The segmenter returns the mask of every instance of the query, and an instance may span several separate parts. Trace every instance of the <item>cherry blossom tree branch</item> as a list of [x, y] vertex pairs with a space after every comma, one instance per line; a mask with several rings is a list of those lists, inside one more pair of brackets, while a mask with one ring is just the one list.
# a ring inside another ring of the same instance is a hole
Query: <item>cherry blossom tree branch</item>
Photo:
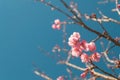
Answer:
[[[100, 15], [103, 17], [101, 19], [100, 22], [104, 21], [102, 22], [113, 22], [119, 24], [120, 24], [120, 21], [110, 18], [102, 13], [100, 10], [98, 10]], [[99, 21], [99, 20], [98, 19], [98, 21]]]
[[100, 77], [101, 77], [107, 80], [119, 80], [113, 77], [102, 74], [93, 70], [94, 75]]
[[[113, 64], [119, 68], [120, 68], [120, 60], [111, 60], [108, 56], [108, 54], [107, 56], [109, 50], [116, 46], [119, 46], [120, 48], [120, 41], [115, 38], [114, 38], [110, 35], [102, 24], [102, 22], [113, 22], [119, 24], [120, 24], [120, 22], [105, 15], [99, 10], [99, 14], [103, 17], [99, 18], [98, 17], [97, 19], [96, 14], [91, 16], [85, 15], [83, 16], [87, 19], [88, 19], [98, 22], [103, 31], [104, 32], [99, 32], [99, 31], [94, 29], [87, 25], [86, 24], [86, 23], [82, 21], [82, 17], [83, 15], [79, 12], [81, 11], [78, 11], [76, 7], [74, 10], [73, 5], [71, 7], [71, 5], [69, 6], [64, 0], [60, 0], [62, 4], [63, 4], [66, 9], [68, 9], [69, 12], [72, 13], [72, 16], [70, 15], [65, 11], [64, 11], [61, 9], [55, 6], [49, 2], [47, 2], [44, 0], [39, 0], [46, 5], [50, 6], [50, 7], [55, 9], [56, 10], [60, 12], [66, 16], [74, 22], [72, 23], [79, 25], [81, 27], [82, 27], [87, 30], [97, 35], [97, 38], [91, 41], [94, 42], [101, 38], [104, 38], [113, 43], [113, 46], [112, 46], [104, 51], [105, 52], [101, 52], [104, 54], [105, 59], [109, 62]], [[63, 35], [64, 33], [63, 38], [64, 38], [63, 41], [63, 47], [64, 45], [63, 49], [57, 46], [57, 48], [55, 47], [54, 49], [58, 50], [58, 52], [63, 51], [67, 53], [68, 53], [67, 60], [65, 61], [61, 61], [64, 59], [60, 59], [62, 60], [57, 63], [64, 64], [71, 67], [81, 71], [86, 71], [86, 69], [87, 69], [91, 70], [89, 71], [93, 73], [94, 77], [101, 77], [107, 80], [120, 80], [116, 76], [118, 75], [114, 76], [114, 75], [107, 72], [102, 69], [93, 63], [91, 61], [91, 63], [89, 62], [90, 58], [92, 59], [92, 57], [95, 58], [98, 56], [97, 59], [98, 58], [100, 58], [101, 55], [97, 55], [97, 52], [96, 51], [96, 55], [92, 55], [88, 56], [88, 62], [84, 62], [86, 63], [89, 63], [89, 65], [86, 64], [86, 68], [83, 68], [73, 64], [69, 62], [71, 58], [72, 50], [71, 52], [72, 48], [70, 51], [66, 49], [66, 27], [65, 25], [70, 23], [66, 22], [65, 21], [63, 28]], [[44, 74], [36, 70], [34, 72], [35, 74], [44, 78], [48, 80], [52, 80], [51, 78]], [[118, 9], [117, 4], [118, 6], [118, 0], [116, 0], [116, 9]], [[97, 69], [102, 72], [96, 72], [95, 69]], [[63, 23], [58, 20], [60, 25], [62, 24], [63, 26]], [[79, 57], [81, 57], [82, 51], [80, 55], [76, 55]], [[92, 45], [94, 45], [95, 46], [93, 42]], [[85, 52], [84, 55], [86, 54], [87, 57], [87, 55]], [[83, 46], [82, 46], [83, 48], [85, 47]], [[96, 49], [96, 48], [97, 47], [93, 48]], [[98, 62], [97, 60], [95, 61]], [[81, 61], [83, 62], [85, 61]]]
[[116, 20], [112, 18], [110, 18], [102, 13], [99, 9], [98, 11], [99, 13], [102, 17], [101, 18], [97, 18], [95, 14], [93, 15], [95, 16], [90, 16], [86, 14], [84, 16], [88, 21], [89, 19], [100, 23], [105, 22], [111, 22], [115, 23], [120, 24], [120, 21]]
[[92, 32], [93, 33], [97, 34], [99, 36], [111, 41], [112, 42], [117, 46], [120, 46], [120, 44], [117, 40], [116, 42], [115, 39], [113, 39], [110, 35], [106, 34], [102, 34], [99, 32], [97, 32], [97, 31], [90, 28], [85, 24], [83, 23], [77, 23], [82, 26], [86, 29]]
[[59, 61], [60, 64], [65, 64], [66, 65], [74, 68], [81, 71], [85, 71], [86, 69], [87, 68], [83, 68], [70, 63], [66, 61]]
[[[92, 29], [83, 22], [80, 18], [76, 16], [77, 19], [79, 19], [79, 22], [74, 21], [77, 22], [75, 23], [81, 25], [81, 26], [89, 31], [91, 31], [93, 33], [97, 34], [97, 35], [102, 37], [113, 42], [115, 45], [120, 46], [120, 43], [114, 40], [111, 36], [107, 34], [103, 34], [97, 31]], [[69, 9], [69, 8], [65, 1], [64, 0], [60, 0], [65, 6], [65, 7]], [[77, 15], [73, 12], [75, 11], [69, 10], [74, 14], [72, 15]]]
[[[70, 7], [68, 7], [68, 5], [66, 4], [66, 2], [64, 2], [64, 0], [60, 0], [63, 3], [67, 9], [69, 9], [71, 13], [72, 12], [72, 13], [76, 18], [71, 17], [71, 16], [59, 8], [58, 8], [50, 3], [52, 3], [46, 2], [43, 0], [42, 3], [44, 3], [46, 5], [50, 6], [51, 7], [59, 11], [59, 12], [63, 13], [65, 15], [75, 22], [73, 22], [81, 26], [87, 30], [98, 35], [99, 36], [104, 38], [114, 43], [116, 46], [120, 46], [120, 42], [116, 41], [115, 39], [111, 37], [110, 35], [107, 34], [103, 34], [91, 28], [85, 24], [81, 19], [80, 19], [72, 9], [70, 10]], [[76, 18], [78, 18], [76, 19]], [[79, 19], [77, 20], [77, 19]]]
[[117, 79], [115, 76], [105, 71], [99, 67], [97, 66], [93, 63], [91, 63], [93, 66], [105, 74], [106, 74], [113, 77]]
[[[119, 80], [115, 78], [114, 77], [108, 76], [104, 74], [102, 74], [98, 72], [97, 72], [92, 68], [94, 67], [89, 68], [92, 69], [93, 74], [98, 77], [101, 77], [107, 80]], [[71, 63], [63, 61], [62, 64], [64, 64], [68, 66], [81, 71], [85, 71], [86, 69], [87, 68], [82, 68]]]

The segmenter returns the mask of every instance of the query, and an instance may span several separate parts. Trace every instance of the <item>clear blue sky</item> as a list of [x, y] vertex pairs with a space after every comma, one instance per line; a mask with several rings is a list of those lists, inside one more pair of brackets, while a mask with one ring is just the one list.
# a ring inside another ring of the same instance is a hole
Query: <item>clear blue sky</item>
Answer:
[[[43, 53], [39, 51], [38, 46], [42, 46], [45, 50], [50, 51], [55, 44], [61, 44], [62, 42], [62, 33], [63, 32], [59, 31], [52, 30], [51, 26], [53, 22], [54, 19], [58, 18], [62, 20], [66, 19], [67, 18], [56, 11], [51, 12], [50, 8], [49, 8], [38, 2], [37, 3], [33, 0], [0, 0], [0, 80], [42, 80], [40, 77], [36, 76], [33, 72], [34, 68], [31, 63], [33, 63], [37, 64], [40, 68], [42, 70], [50, 76], [54, 78], [54, 79], [58, 76], [62, 74], [63, 75], [68, 75], [65, 71], [65, 66], [62, 67], [61, 65], [56, 65], [56, 61], [53, 59], [48, 57]], [[82, 13], [87, 13], [91, 14], [92, 12], [97, 11], [95, 7], [100, 7], [100, 9], [108, 15], [108, 12], [110, 17], [116, 18], [117, 14], [116, 13], [113, 17], [113, 13], [109, 13], [112, 6], [106, 7], [105, 5], [97, 6], [95, 1], [91, 2], [90, 1], [87, 3], [83, 0], [81, 0], [80, 5], [83, 6], [79, 8], [84, 12]], [[68, 29], [68, 36], [74, 31], [79, 31], [85, 40], [86, 39], [91, 40], [93, 36], [92, 35], [87, 33], [86, 30], [77, 27], [73, 30], [74, 26], [76, 25], [69, 25], [67, 29]], [[117, 32], [120, 30], [118, 25], [111, 24], [114, 26], [110, 26], [110, 23], [109, 25], [105, 27], [112, 27], [108, 30], [111, 32], [112, 30], [112, 35], [115, 36], [115, 35], [120, 36], [119, 33], [114, 34], [116, 30]], [[58, 5], [62, 6], [61, 5], [57, 0], [51, 0]], [[92, 37], [85, 37], [86, 35]], [[94, 24], [89, 24], [91, 25], [95, 24], [93, 23]], [[106, 10], [103, 9], [107, 8], [106, 9]], [[77, 73], [80, 74], [80, 72]], [[80, 0], [75, 0], [78, 1]]]

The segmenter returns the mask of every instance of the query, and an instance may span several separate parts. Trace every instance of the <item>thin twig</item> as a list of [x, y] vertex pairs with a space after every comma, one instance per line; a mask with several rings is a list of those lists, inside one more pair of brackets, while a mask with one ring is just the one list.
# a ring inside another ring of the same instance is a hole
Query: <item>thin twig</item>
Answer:
[[48, 76], [47, 75], [36, 70], [35, 69], [34, 73], [39, 76], [47, 80], [54, 80]]
[[103, 51], [105, 52], [101, 52], [103, 53], [106, 60], [111, 63], [115, 64], [115, 61], [110, 59], [109, 58], [107, 54], [107, 51]]

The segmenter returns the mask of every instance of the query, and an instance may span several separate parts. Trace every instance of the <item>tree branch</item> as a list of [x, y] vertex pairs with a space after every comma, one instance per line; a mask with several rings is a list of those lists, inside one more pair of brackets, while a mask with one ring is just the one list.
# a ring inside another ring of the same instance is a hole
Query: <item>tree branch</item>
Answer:
[[[95, 76], [101, 77], [107, 80], [118, 80], [115, 78], [110, 76], [104, 75], [106, 74], [102, 74], [98, 72], [97, 72], [93, 69], [91, 70]], [[68, 66], [81, 71], [85, 71], [86, 69], [87, 68], [82, 68], [73, 64], [72, 64], [68, 62], [64, 62], [64, 64]]]

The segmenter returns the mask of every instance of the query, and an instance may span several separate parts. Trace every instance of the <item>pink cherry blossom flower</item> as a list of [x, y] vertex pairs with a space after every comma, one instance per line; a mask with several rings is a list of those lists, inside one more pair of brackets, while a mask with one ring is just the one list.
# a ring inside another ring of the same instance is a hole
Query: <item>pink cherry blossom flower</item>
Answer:
[[78, 47], [72, 47], [72, 54], [71, 52], [72, 56], [77, 57], [78, 57], [82, 54], [82, 50]]
[[87, 74], [87, 72], [83, 72], [80, 76], [82, 77], [80, 78], [85, 78]]
[[82, 62], [89, 62], [89, 57], [86, 53], [82, 53], [80, 57]]
[[80, 34], [78, 32], [74, 32], [69, 38], [68, 45], [72, 47], [76, 46], [77, 43], [78, 45], [80, 38]]
[[72, 47], [76, 45], [78, 41], [77, 38], [70, 36], [69, 40], [68, 45]]
[[73, 36], [79, 39], [80, 39], [80, 34], [77, 32], [73, 32]]
[[64, 80], [64, 76], [60, 76], [56, 79], [59, 80]]
[[89, 51], [88, 44], [85, 40], [82, 40], [81, 43], [80, 47], [82, 50]]
[[54, 24], [57, 24], [55, 25], [60, 24], [61, 24], [61, 23], [59, 19], [55, 19], [57, 20], [54, 20]]
[[97, 62], [100, 60], [101, 55], [97, 52], [93, 53], [91, 56], [91, 60]]
[[61, 26], [59, 25], [53, 24], [52, 27], [54, 29], [56, 29], [60, 30]]
[[56, 19], [54, 22], [54, 24], [52, 26], [53, 29], [58, 29], [59, 31], [61, 27], [61, 23], [59, 19]]
[[90, 42], [88, 45], [88, 49], [92, 52], [96, 50], [96, 46], [94, 42]]

